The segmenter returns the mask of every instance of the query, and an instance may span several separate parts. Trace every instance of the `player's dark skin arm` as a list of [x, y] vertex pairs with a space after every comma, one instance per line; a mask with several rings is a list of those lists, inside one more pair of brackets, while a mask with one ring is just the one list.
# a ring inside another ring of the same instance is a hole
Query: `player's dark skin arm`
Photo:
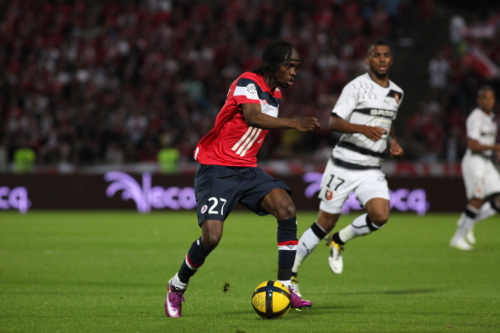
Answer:
[[248, 125], [254, 127], [268, 130], [281, 129], [294, 129], [301, 132], [306, 132], [313, 131], [321, 127], [316, 117], [307, 117], [300, 119], [276, 118], [263, 113], [259, 104], [246, 103], [241, 105]]
[[391, 157], [399, 157], [404, 155], [404, 151], [397, 141], [393, 127], [391, 125], [391, 129], [389, 135], [389, 143], [388, 141], [389, 147], [389, 152]]
[[387, 130], [383, 128], [379, 127], [375, 127], [356, 124], [351, 123], [335, 115], [332, 115], [329, 120], [329, 129], [341, 133], [359, 133], [365, 136], [371, 140], [375, 142], [381, 139], [384, 134], [386, 134]]
[[[480, 153], [483, 151], [493, 149], [498, 153], [496, 154], [500, 154], [500, 144], [490, 145], [484, 145], [475, 140], [469, 138], [467, 141], [468, 147], [474, 153]], [[478, 198], [471, 198], [473, 199], [469, 200], [468, 205], [469, 205], [477, 209], [478, 209], [482, 206], [485, 201], [484, 199]]]
[[[381, 139], [384, 134], [386, 134], [387, 130], [383, 128], [379, 127], [375, 127], [356, 124], [353, 124], [335, 115], [331, 115], [329, 122], [329, 129], [342, 133], [358, 133], [362, 134], [371, 140], [375, 142]], [[389, 150], [391, 157], [403, 156], [404, 151], [397, 141], [395, 135], [393, 128], [391, 126], [390, 135], [389, 146], [390, 146]]]
[[499, 155], [500, 153], [500, 144], [488, 145], [484, 145], [475, 140], [469, 138], [468, 141], [468, 148], [470, 148], [473, 153], [479, 153], [486, 150], [495, 150]]

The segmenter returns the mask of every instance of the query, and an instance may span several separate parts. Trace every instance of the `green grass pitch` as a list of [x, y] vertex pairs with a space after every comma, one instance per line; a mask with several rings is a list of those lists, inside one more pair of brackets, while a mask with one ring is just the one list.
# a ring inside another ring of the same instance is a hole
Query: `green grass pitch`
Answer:
[[[344, 273], [334, 276], [327, 264], [328, 249], [322, 242], [301, 267], [299, 278], [303, 295], [314, 303], [312, 309], [299, 312], [293, 310], [281, 320], [262, 320], [253, 311], [250, 300], [251, 292], [261, 282], [277, 277], [276, 223], [272, 217], [261, 217], [245, 212], [233, 212], [226, 222], [223, 240], [189, 284], [182, 318], [166, 318], [163, 307], [167, 281], [178, 269], [190, 245], [200, 234], [194, 212], [160, 212], [144, 215], [133, 212], [43, 212], [31, 211], [24, 215], [14, 212], [0, 212], [0, 332], [225, 332], [229, 333], [278, 332], [500, 332], [500, 218], [496, 216], [481, 223], [476, 227], [477, 244], [474, 251], [464, 252], [450, 249], [448, 243], [455, 230], [458, 214], [431, 214], [421, 217], [411, 214], [393, 214], [388, 225], [370, 236], [356, 239], [348, 244], [344, 256]], [[316, 212], [298, 212], [299, 235], [315, 220]], [[341, 217], [338, 228], [350, 223], [355, 214]], [[222, 292], [227, 282], [230, 290]]]

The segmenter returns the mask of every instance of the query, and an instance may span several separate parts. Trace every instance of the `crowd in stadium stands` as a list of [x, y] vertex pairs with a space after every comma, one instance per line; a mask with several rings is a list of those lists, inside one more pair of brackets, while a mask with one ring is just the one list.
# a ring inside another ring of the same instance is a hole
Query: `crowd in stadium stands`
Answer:
[[[274, 2], [255, 0], [207, 1], [198, 0], [96, 1], [74, 0], [12, 0], [0, 3], [0, 127], [0, 146], [5, 148], [10, 162], [19, 148], [31, 148], [36, 154], [37, 165], [65, 163], [83, 166], [88, 165], [156, 161], [159, 150], [168, 147], [177, 148], [183, 161], [190, 161], [195, 144], [212, 126], [215, 116], [224, 102], [229, 85], [242, 72], [254, 69], [259, 65], [263, 47], [274, 39], [285, 39], [297, 46], [302, 57], [300, 78], [290, 91], [285, 92], [280, 116], [316, 116], [324, 126], [318, 134], [301, 134], [294, 131], [271, 132], [261, 152], [260, 160], [296, 157], [324, 163], [334, 138], [326, 128], [331, 109], [344, 85], [354, 77], [366, 71], [363, 59], [368, 45], [372, 40], [383, 39], [393, 43], [399, 39], [416, 14], [424, 18], [432, 16], [431, 0], [415, 2], [400, 0], [299, 0]], [[431, 63], [431, 91], [416, 114], [407, 120], [412, 131], [402, 135], [417, 138], [409, 150], [408, 159], [447, 159], [463, 150], [464, 112], [469, 110], [476, 83], [453, 48], [444, 49]], [[498, 63], [500, 59], [499, 37], [490, 41], [490, 57]], [[467, 91], [468, 96], [451, 98], [451, 89], [454, 93]], [[436, 156], [425, 154], [427, 146], [432, 148]], [[448, 153], [443, 157], [443, 141]]]
[[[497, 92], [497, 100], [500, 100], [500, 7], [495, 10], [491, 9], [488, 16], [481, 20], [477, 14], [464, 15], [467, 19], [459, 15], [451, 16], [449, 29], [450, 37], [449, 44], [445, 46], [430, 60], [428, 68], [429, 80], [429, 89], [428, 93], [419, 106], [418, 111], [406, 120], [405, 145], [406, 150], [410, 157], [427, 162], [445, 161], [451, 163], [460, 161], [466, 147], [465, 121], [467, 117], [476, 105], [477, 90], [483, 85], [488, 84]], [[497, 122], [500, 128], [499, 116]]]

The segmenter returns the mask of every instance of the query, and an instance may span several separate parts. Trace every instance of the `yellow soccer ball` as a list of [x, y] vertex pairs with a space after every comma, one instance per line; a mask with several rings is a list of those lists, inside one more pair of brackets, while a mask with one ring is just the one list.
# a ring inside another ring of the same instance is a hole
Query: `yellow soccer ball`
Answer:
[[276, 319], [284, 317], [289, 312], [291, 305], [291, 297], [288, 288], [283, 284], [277, 281], [271, 280], [262, 283], [257, 286], [252, 295], [252, 306], [257, 314], [264, 319]]

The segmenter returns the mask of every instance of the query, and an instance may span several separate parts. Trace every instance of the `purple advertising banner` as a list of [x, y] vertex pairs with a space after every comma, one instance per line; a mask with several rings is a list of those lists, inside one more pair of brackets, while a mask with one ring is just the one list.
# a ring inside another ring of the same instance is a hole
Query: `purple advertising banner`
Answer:
[[[0, 210], [15, 210], [26, 214], [29, 210], [82, 209], [108, 210], [126, 209], [146, 213], [155, 210], [194, 210], [196, 206], [192, 175], [162, 175], [145, 173], [140, 175], [133, 175], [113, 170], [103, 175], [54, 175], [50, 174], [6, 175], [0, 176]], [[466, 202], [464, 186], [461, 177], [445, 178], [388, 178], [392, 211], [410, 212], [421, 215], [431, 212], [457, 212], [462, 210]], [[292, 198], [298, 210], [317, 211], [319, 203], [317, 197], [320, 187], [321, 173], [312, 172], [299, 176], [280, 177], [293, 191]], [[352, 192], [343, 209], [343, 213], [363, 209]], [[239, 205], [236, 209], [245, 209]]]

